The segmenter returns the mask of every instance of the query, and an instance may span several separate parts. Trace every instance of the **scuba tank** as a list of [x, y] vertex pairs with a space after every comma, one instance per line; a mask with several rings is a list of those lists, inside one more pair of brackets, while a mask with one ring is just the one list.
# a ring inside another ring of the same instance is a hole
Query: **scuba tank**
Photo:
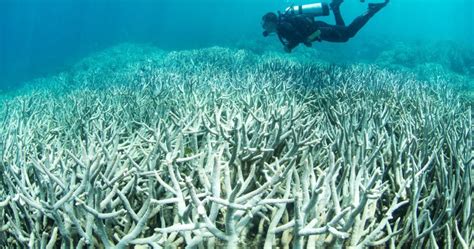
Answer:
[[300, 5], [293, 5], [285, 9], [285, 11], [284, 15], [306, 15], [314, 17], [317, 16], [327, 16], [330, 14], [329, 7], [327, 3], [321, 3], [323, 2], [319, 3], [316, 3]]
[[[286, 8], [284, 14], [279, 11], [278, 12], [278, 22], [281, 22], [283, 20], [290, 20], [296, 17], [303, 15], [307, 17], [311, 17], [312, 18], [318, 16], [327, 16], [330, 14], [330, 10], [328, 5], [329, 4], [320, 2], [321, 3], [316, 3], [300, 5], [290, 5], [292, 6]], [[263, 34], [264, 38], [270, 34], [266, 31], [264, 31]]]

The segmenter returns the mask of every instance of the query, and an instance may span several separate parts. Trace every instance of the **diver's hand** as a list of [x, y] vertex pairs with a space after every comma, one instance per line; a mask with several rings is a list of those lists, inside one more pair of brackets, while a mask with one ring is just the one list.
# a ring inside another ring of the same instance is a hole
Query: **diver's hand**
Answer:
[[284, 46], [284, 51], [287, 53], [291, 53], [291, 49], [287, 46]]

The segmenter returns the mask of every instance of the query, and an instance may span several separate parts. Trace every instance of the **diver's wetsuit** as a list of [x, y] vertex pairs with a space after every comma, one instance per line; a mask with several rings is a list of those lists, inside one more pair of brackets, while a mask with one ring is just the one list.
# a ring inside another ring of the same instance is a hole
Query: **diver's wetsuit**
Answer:
[[[277, 33], [280, 40], [290, 51], [301, 43], [310, 46], [310, 42], [317, 41], [346, 42], [356, 34], [370, 19], [373, 15], [382, 8], [373, 9], [369, 9], [368, 12], [358, 17], [348, 26], [346, 26], [340, 12], [339, 8], [335, 8], [333, 11], [337, 25], [331, 25], [321, 21], [315, 21], [312, 17], [304, 16], [305, 15], [282, 17], [277, 27]], [[321, 31], [320, 36], [314, 40], [308, 40], [308, 37], [318, 30]]]

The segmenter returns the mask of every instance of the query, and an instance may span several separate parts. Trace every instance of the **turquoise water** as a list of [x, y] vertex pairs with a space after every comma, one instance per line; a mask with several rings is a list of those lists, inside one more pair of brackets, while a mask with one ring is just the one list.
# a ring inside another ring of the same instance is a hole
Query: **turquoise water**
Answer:
[[[162, 49], [183, 49], [207, 47], [216, 45], [231, 46], [242, 40], [251, 41], [261, 38], [260, 18], [265, 12], [281, 10], [291, 4], [304, 4], [312, 1], [292, 1], [248, 0], [232, 1], [202, 0], [198, 1], [184, 0], [139, 0], [135, 1], [91, 0], [80, 1], [38, 0], [2, 0], [0, 6], [0, 88], [14, 88], [23, 82], [38, 77], [65, 70], [80, 59], [90, 54], [123, 42], [151, 43]], [[336, 45], [335, 50], [364, 51], [372, 51], [375, 55], [380, 52], [380, 46], [386, 46], [399, 41], [415, 41], [422, 43], [441, 41], [453, 41], [457, 43], [473, 43], [474, 39], [473, 1], [467, 0], [440, 1], [421, 0], [393, 0], [388, 7], [375, 16], [361, 32], [349, 43]], [[341, 7], [346, 23], [365, 11], [367, 5], [357, 0], [346, 0]], [[313, 50], [318, 50], [328, 44], [315, 44]], [[274, 39], [266, 39], [266, 44], [279, 43]], [[320, 19], [333, 23], [332, 17], [324, 17]], [[350, 57], [356, 60], [362, 56], [350, 54]], [[380, 41], [389, 42], [381, 45]], [[337, 58], [329, 58], [337, 62]]]
[[[310, 2], [262, 0], [228, 1], [141, 0], [135, 1], [0, 0], [0, 248], [167, 248], [296, 248], [474, 248], [474, 125], [473, 121], [474, 85], [473, 1], [393, 1], [372, 18], [354, 38], [344, 43], [313, 42], [312, 47], [300, 45], [288, 54], [275, 35], [263, 37], [259, 19], [268, 11], [284, 10], [289, 5]], [[348, 24], [367, 9], [367, 3], [346, 0], [340, 9]], [[332, 24], [334, 16], [317, 18]]]

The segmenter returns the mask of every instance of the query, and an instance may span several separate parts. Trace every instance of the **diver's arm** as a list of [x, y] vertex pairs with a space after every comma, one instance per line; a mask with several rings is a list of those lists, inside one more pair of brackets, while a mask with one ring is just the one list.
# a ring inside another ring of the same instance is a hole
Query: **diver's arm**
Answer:
[[285, 51], [289, 53], [296, 47], [299, 45], [299, 42], [293, 41], [290, 42], [289, 41], [285, 47]]
[[284, 50], [289, 53], [297, 46], [303, 41], [303, 37], [292, 24], [288, 23], [282, 23], [280, 27], [279, 37], [282, 42], [284, 46]]
[[288, 53], [291, 53], [292, 49], [293, 49], [300, 44], [298, 42], [294, 40], [290, 40], [286, 39], [283, 37], [279, 35], [279, 38], [281, 42], [283, 45], [284, 51]]

